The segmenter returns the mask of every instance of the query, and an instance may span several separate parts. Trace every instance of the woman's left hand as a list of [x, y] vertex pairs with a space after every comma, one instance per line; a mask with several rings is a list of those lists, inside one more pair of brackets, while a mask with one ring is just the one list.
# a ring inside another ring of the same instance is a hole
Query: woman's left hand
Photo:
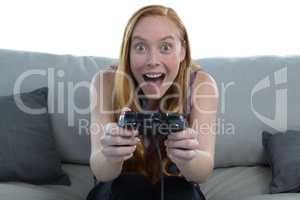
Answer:
[[188, 128], [184, 130], [179, 132], [174, 132], [168, 135], [168, 138], [164, 141], [166, 148], [167, 155], [175, 164], [184, 163], [191, 160], [195, 158], [197, 154], [197, 151], [199, 151], [200, 145], [197, 139], [198, 134], [195, 130], [191, 128]]

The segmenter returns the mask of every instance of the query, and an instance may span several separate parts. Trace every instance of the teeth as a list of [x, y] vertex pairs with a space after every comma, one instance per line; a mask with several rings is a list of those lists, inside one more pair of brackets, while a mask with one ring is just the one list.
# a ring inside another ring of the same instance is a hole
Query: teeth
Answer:
[[146, 74], [144, 75], [150, 78], [157, 78], [161, 76], [163, 74], [161, 73], [159, 74]]

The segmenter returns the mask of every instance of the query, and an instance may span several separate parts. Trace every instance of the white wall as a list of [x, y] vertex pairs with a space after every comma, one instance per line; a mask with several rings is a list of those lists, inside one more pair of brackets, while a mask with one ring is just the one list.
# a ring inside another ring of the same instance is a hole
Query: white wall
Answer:
[[168, 0], [157, 1], [143, 0], [136, 1], [98, 0], [46, 0], [28, 0], [24, 1], [12, 0], [0, 1], [0, 49], [7, 49], [24, 50], [64, 54], [104, 56], [118, 58], [122, 35], [126, 22], [133, 12], [142, 6], [150, 4], [163, 4], [173, 7], [178, 13], [187, 27], [191, 43], [193, 58], [221, 56], [281, 55], [300, 54], [300, 31], [299, 24], [300, 14], [297, 0], [224, 0], [198, 0], [190, 1]]

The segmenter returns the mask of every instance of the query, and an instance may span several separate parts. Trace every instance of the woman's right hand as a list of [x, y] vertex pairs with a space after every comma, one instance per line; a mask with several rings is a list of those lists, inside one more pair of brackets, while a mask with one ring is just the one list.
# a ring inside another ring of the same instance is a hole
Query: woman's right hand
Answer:
[[[119, 127], [117, 123], [107, 123], [104, 127], [104, 133], [102, 137], [101, 138], [102, 150], [101, 150], [103, 154], [109, 162], [113, 162], [114, 163], [118, 162], [122, 162], [132, 157], [135, 150], [136, 150], [136, 146], [140, 141], [141, 140], [137, 137], [138, 135], [138, 131], [136, 130], [131, 130]], [[122, 112], [129, 111], [131, 110], [125, 106], [122, 110]]]

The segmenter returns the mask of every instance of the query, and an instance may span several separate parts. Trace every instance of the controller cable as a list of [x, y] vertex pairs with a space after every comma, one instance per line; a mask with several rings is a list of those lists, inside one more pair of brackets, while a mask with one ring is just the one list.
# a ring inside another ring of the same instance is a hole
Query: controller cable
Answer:
[[154, 137], [154, 135], [152, 135], [152, 139], [153, 139], [152, 141], [154, 142], [156, 151], [157, 153], [158, 158], [160, 163], [159, 162], [160, 168], [160, 173], [161, 185], [160, 183], [161, 188], [161, 192], [160, 197], [161, 195], [161, 200], [164, 200], [164, 184], [163, 169], [162, 159], [160, 150], [159, 146], [159, 142], [158, 141], [160, 140], [156, 140]]

